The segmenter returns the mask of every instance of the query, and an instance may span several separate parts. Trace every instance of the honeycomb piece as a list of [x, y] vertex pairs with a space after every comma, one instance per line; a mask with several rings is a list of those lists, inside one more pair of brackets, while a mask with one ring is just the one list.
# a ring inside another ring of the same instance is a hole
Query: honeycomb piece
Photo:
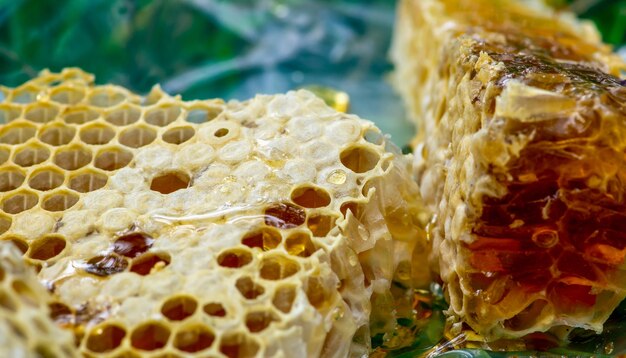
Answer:
[[402, 0], [393, 50], [397, 71], [395, 81], [421, 131], [416, 148], [416, 172], [424, 199], [435, 215], [429, 227], [435, 265], [445, 284], [453, 322], [465, 322], [488, 339], [519, 336], [560, 326], [584, 327], [600, 332], [604, 321], [626, 295], [624, 218], [626, 211], [624, 152], [626, 145], [626, 89], [624, 80], [617, 76], [626, 65], [603, 44], [592, 26], [576, 20], [572, 14], [555, 12], [534, 1], [494, 0]]
[[72, 357], [77, 355], [72, 334], [56, 326], [50, 316], [52, 312], [48, 306], [52, 300], [48, 292], [39, 282], [33, 270], [25, 264], [21, 257], [21, 253], [11, 242], [0, 242], [0, 356], [5, 357]]
[[[381, 314], [389, 320], [370, 330], [371, 296], [388, 296], [398, 266], [406, 267], [414, 255], [426, 261], [423, 212], [416, 183], [412, 179], [411, 162], [370, 122], [331, 109], [309, 92], [301, 91], [273, 96], [259, 96], [246, 102], [211, 100], [186, 102], [155, 89], [144, 99], [115, 86], [93, 86], [93, 77], [74, 68], [57, 74], [46, 72], [18, 88], [5, 90], [4, 123], [0, 128], [1, 169], [0, 240], [12, 241], [24, 251], [24, 259], [39, 270], [38, 276], [54, 293], [54, 321], [74, 333], [84, 356], [315, 357], [343, 357], [351, 353], [362, 355], [368, 351], [369, 335], [393, 329], [394, 313]], [[423, 274], [401, 280], [406, 287], [425, 283]]]

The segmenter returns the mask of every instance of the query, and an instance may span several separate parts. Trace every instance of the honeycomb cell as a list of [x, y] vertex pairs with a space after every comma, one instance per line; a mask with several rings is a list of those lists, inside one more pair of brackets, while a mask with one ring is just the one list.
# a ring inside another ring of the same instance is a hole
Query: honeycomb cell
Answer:
[[175, 348], [185, 352], [192, 353], [203, 351], [211, 346], [215, 340], [215, 336], [213, 332], [203, 325], [196, 324], [182, 327], [179, 330], [175, 335], [173, 344]]
[[335, 225], [337, 218], [336, 216], [327, 215], [321, 214], [311, 214], [307, 219], [307, 226], [311, 232], [315, 237], [323, 237], [327, 236], [330, 231]]
[[126, 335], [126, 330], [121, 326], [113, 324], [105, 323], [92, 329], [86, 339], [86, 346], [90, 351], [98, 353], [105, 353], [114, 350], [120, 346]]
[[9, 236], [1, 239], [4, 241], [10, 241], [14, 246], [18, 248], [19, 251], [23, 254], [24, 254], [28, 251], [29, 247], [28, 243], [22, 238], [13, 236]]
[[242, 239], [242, 244], [251, 248], [257, 247], [265, 251], [271, 250], [276, 248], [281, 243], [282, 239], [281, 235], [279, 231], [273, 228], [269, 227], [263, 227], [259, 229], [246, 234]]
[[27, 190], [23, 190], [9, 196], [4, 197], [2, 201], [2, 210], [9, 214], [17, 214], [24, 211], [28, 210], [32, 208], [37, 204], [39, 200], [37, 195]]
[[39, 134], [38, 138], [41, 141], [52, 146], [60, 146], [69, 144], [73, 139], [75, 137], [76, 131], [73, 127], [62, 125], [52, 125], [42, 129]]
[[99, 107], [111, 107], [123, 102], [126, 98], [125, 94], [121, 91], [110, 87], [106, 88], [97, 88], [91, 92], [88, 100], [90, 104]]
[[22, 110], [20, 106], [19, 106], [7, 104], [0, 104], [0, 125], [2, 124], [6, 124], [16, 119], [21, 116]]
[[51, 104], [39, 102], [28, 107], [25, 111], [24, 118], [30, 121], [37, 123], [46, 123], [51, 121], [55, 119], [59, 113], [59, 111], [57, 107]]
[[181, 112], [181, 108], [177, 106], [170, 105], [167, 105], [149, 110], [144, 117], [146, 122], [150, 124], [162, 127], [169, 125], [177, 119]]
[[63, 169], [70, 170], [74, 170], [79, 169], [87, 165], [91, 162], [92, 158], [92, 154], [90, 150], [81, 146], [70, 146], [72, 147], [65, 148], [56, 152], [53, 160], [56, 165]]
[[125, 259], [116, 255], [98, 255], [88, 260], [85, 264], [83, 268], [87, 272], [94, 275], [104, 277], [119, 273], [125, 271], [128, 266], [128, 261]]
[[150, 127], [144, 126], [138, 125], [140, 126], [131, 127], [120, 133], [119, 140], [121, 144], [131, 148], [139, 148], [147, 145], [153, 142], [156, 138], [156, 131]]
[[154, 239], [148, 235], [140, 232], [132, 232], [121, 236], [117, 238], [113, 244], [113, 251], [119, 255], [131, 258], [134, 258], [148, 251], [154, 242]]
[[100, 124], [96, 124], [85, 127], [80, 130], [80, 138], [84, 143], [92, 145], [103, 145], [108, 143], [114, 138], [116, 133], [113, 129], [108, 126]]
[[372, 149], [366, 146], [352, 146], [343, 150], [340, 154], [341, 163], [347, 168], [356, 173], [365, 173], [375, 168], [380, 159], [380, 155]]
[[340, 212], [344, 215], [342, 216], [346, 217], [349, 211], [350, 212], [357, 218], [361, 216], [362, 211], [361, 204], [352, 201], [348, 201], [343, 203], [340, 207]]
[[7, 192], [19, 188], [25, 180], [25, 177], [22, 171], [16, 168], [3, 168], [0, 172], [0, 192]]
[[225, 317], [227, 313], [225, 309], [222, 304], [214, 302], [209, 302], [211, 303], [208, 303], [203, 306], [203, 310], [207, 315], [215, 317]]
[[220, 138], [224, 137], [224, 136], [228, 135], [229, 131], [229, 129], [225, 128], [218, 128], [213, 134], [215, 137]]
[[189, 110], [185, 119], [189, 122], [198, 124], [208, 122], [216, 118], [223, 111], [222, 108], [214, 107], [193, 107]]
[[64, 211], [74, 206], [79, 200], [79, 196], [71, 192], [67, 191], [60, 191], [47, 196], [44, 198], [41, 206], [44, 210], [53, 212], [57, 212]]
[[133, 159], [133, 154], [129, 151], [125, 149], [117, 147], [110, 147], [101, 150], [97, 155], [94, 162], [94, 166], [97, 168], [108, 171], [115, 171], [127, 166]]
[[277, 203], [266, 208], [265, 213], [265, 225], [276, 227], [280, 229], [289, 229], [297, 227], [303, 224], [306, 218], [306, 213], [302, 208], [289, 203]]
[[291, 285], [286, 285], [282, 286], [279, 286], [276, 290], [273, 297], [272, 302], [276, 308], [284, 313], [289, 313], [293, 305], [296, 295], [296, 288]]
[[60, 186], [64, 183], [65, 178], [62, 172], [55, 168], [43, 168], [32, 173], [28, 181], [28, 185], [32, 188], [36, 190], [43, 191], [48, 191], [56, 188]]
[[251, 333], [255, 333], [260, 332], [264, 330], [273, 322], [279, 320], [275, 314], [270, 311], [262, 310], [264, 311], [259, 311], [251, 312], [247, 313], [245, 319], [245, 323], [247, 327]]
[[13, 162], [18, 165], [22, 167], [28, 167], [39, 164], [47, 160], [50, 156], [50, 150], [44, 146], [38, 145], [30, 145], [16, 150], [16, 151], [13, 157]]
[[80, 107], [74, 107], [70, 109], [66, 112], [62, 116], [65, 123], [70, 124], [77, 124], [79, 125], [96, 120], [100, 115], [99, 113], [89, 108], [89, 107], [82, 106]]
[[39, 307], [39, 301], [37, 295], [32, 291], [31, 287], [20, 279], [16, 279], [12, 282], [11, 286], [13, 290], [18, 296], [21, 301], [26, 304], [33, 307]]
[[76, 191], [81, 193], [85, 193], [97, 190], [102, 188], [106, 185], [108, 180], [108, 176], [102, 173], [90, 170], [73, 175], [70, 179], [69, 184], [69, 188]]
[[303, 257], [308, 257], [313, 254], [316, 250], [315, 246], [311, 240], [311, 238], [308, 233], [302, 232], [295, 232], [288, 237], [285, 241], [285, 248], [287, 252], [291, 255]]
[[252, 256], [250, 252], [246, 250], [240, 249], [228, 249], [220, 254], [217, 259], [218, 264], [223, 267], [232, 268], [240, 268], [249, 264], [252, 260]]
[[105, 120], [110, 123], [116, 126], [124, 126], [135, 123], [140, 119], [141, 115], [141, 110], [137, 107], [129, 105], [124, 105], [110, 112], [105, 116]]
[[159, 269], [168, 265], [171, 261], [170, 255], [166, 253], [146, 253], [134, 259], [132, 263], [130, 271], [138, 274], [143, 276], [147, 275], [151, 273], [153, 269]]
[[247, 277], [242, 277], [237, 280], [235, 285], [238, 290], [242, 295], [244, 297], [251, 300], [256, 298], [261, 295], [264, 294], [265, 290], [262, 286], [254, 282], [251, 278], [246, 276]]
[[35, 136], [37, 130], [35, 126], [31, 124], [23, 123], [17, 123], [17, 122], [10, 125], [0, 127], [0, 143], [3, 143], [13, 145], [20, 144], [24, 143]]
[[[12, 224], [12, 218], [1, 213], [0, 214], [0, 234], [3, 234], [8, 231]], [[3, 205], [4, 207], [4, 202]]]
[[131, 344], [134, 348], [147, 351], [157, 350], [163, 348], [168, 342], [170, 335], [170, 331], [168, 327], [158, 322], [147, 322], [137, 327], [133, 330], [130, 338], [131, 340]]
[[177, 128], [173, 128], [164, 133], [162, 137], [163, 141], [169, 143], [178, 145], [183, 143], [187, 141], [192, 138], [195, 134], [195, 130], [191, 127], [179, 127]]
[[304, 185], [297, 188], [293, 190], [291, 194], [291, 198], [294, 203], [299, 205], [305, 208], [316, 208], [325, 207], [329, 205], [331, 201], [330, 196], [327, 191], [322, 188], [316, 186], [310, 185]]
[[189, 296], [175, 296], [165, 301], [161, 308], [161, 313], [170, 320], [175, 321], [181, 321], [193, 315], [197, 309], [198, 303], [193, 297]]
[[291, 276], [297, 273], [300, 268], [298, 263], [288, 258], [281, 255], [270, 255], [272, 256], [267, 256], [262, 259], [260, 267], [260, 276], [267, 280], [280, 280]]
[[158, 192], [162, 194], [169, 194], [176, 191], [189, 187], [191, 179], [189, 175], [183, 172], [178, 171], [176, 172], [169, 172], [161, 174], [153, 178], [151, 182], [150, 189]]
[[223, 336], [220, 343], [220, 352], [227, 356], [229, 358], [248, 358], [255, 357], [260, 347], [258, 342], [252, 338], [242, 333], [231, 333]]
[[8, 148], [0, 147], [0, 165], [8, 161], [8, 160], [10, 156], [10, 151]]
[[54, 323], [62, 327], [66, 328], [70, 328], [74, 323], [74, 314], [72, 310], [68, 306], [63, 303], [59, 302], [52, 302], [48, 304], [50, 313], [50, 317]]
[[50, 97], [52, 101], [62, 104], [72, 105], [81, 102], [85, 96], [84, 89], [71, 86], [61, 86], [63, 87], [58, 87], [52, 90], [50, 94]]
[[534, 301], [523, 310], [519, 313], [513, 317], [508, 319], [503, 322], [504, 327], [513, 331], [522, 331], [530, 328], [538, 324], [538, 320], [542, 318], [542, 311], [550, 305], [546, 300], [540, 299]]
[[30, 250], [28, 256], [32, 259], [40, 260], [45, 261], [55, 257], [62, 253], [66, 246], [66, 241], [62, 236], [48, 235], [34, 241], [31, 245]]
[[307, 278], [305, 285], [305, 291], [310, 304], [319, 309], [323, 307], [326, 303], [328, 294], [320, 278], [315, 276]]

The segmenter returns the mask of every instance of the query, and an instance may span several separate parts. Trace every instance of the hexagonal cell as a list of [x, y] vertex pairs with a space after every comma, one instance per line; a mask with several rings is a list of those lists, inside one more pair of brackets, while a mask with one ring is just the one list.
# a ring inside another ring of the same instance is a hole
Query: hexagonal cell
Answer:
[[10, 191], [16, 189], [21, 186], [25, 179], [25, 176], [23, 172], [17, 168], [3, 168], [0, 172], [0, 192], [5, 192]]
[[185, 352], [192, 353], [199, 352], [209, 348], [215, 340], [215, 336], [213, 332], [204, 326], [199, 324], [190, 325], [181, 327], [175, 336], [173, 344], [175, 348]]
[[80, 138], [84, 143], [92, 145], [101, 145], [106, 144], [112, 140], [115, 136], [115, 131], [107, 125], [100, 124], [96, 124], [80, 129]]
[[307, 220], [307, 226], [312, 233], [316, 237], [323, 237], [327, 236], [330, 231], [335, 225], [337, 218], [336, 216], [327, 215], [321, 214], [314, 214], [309, 216]]
[[53, 212], [64, 211], [74, 206], [79, 200], [79, 196], [71, 192], [67, 191], [60, 191], [53, 194], [47, 196], [43, 201], [41, 206], [44, 210]]
[[73, 325], [74, 317], [74, 313], [71, 308], [63, 303], [59, 302], [52, 302], [47, 305], [50, 311], [49, 315], [53, 322], [64, 328], [69, 328]]
[[51, 121], [55, 119], [59, 112], [58, 108], [52, 104], [39, 102], [28, 107], [25, 111], [24, 118], [30, 121], [37, 123], [46, 123]]
[[164, 133], [162, 137], [163, 141], [169, 143], [178, 145], [183, 143], [187, 141], [192, 138], [195, 134], [195, 130], [191, 127], [179, 127], [177, 128], [173, 128]]
[[300, 268], [299, 264], [295, 261], [281, 255], [270, 255], [272, 256], [267, 256], [262, 259], [260, 269], [260, 276], [267, 280], [280, 280], [291, 276], [297, 273]]
[[285, 248], [287, 252], [291, 255], [303, 257], [308, 257], [313, 254], [316, 250], [315, 246], [311, 240], [311, 238], [308, 233], [302, 232], [295, 232], [290, 235], [285, 241]]
[[119, 142], [123, 145], [133, 148], [139, 148], [149, 144], [153, 142], [156, 138], [156, 131], [150, 127], [139, 125], [126, 129], [120, 134], [119, 138]]
[[10, 236], [0, 239], [3, 241], [7, 241], [11, 242], [14, 246], [18, 248], [19, 251], [23, 254], [24, 254], [28, 251], [29, 247], [29, 245], [26, 241], [26, 240], [21, 237], [15, 236]]
[[186, 121], [193, 123], [204, 123], [210, 121], [214, 119], [222, 113], [223, 109], [219, 107], [200, 107], [196, 106], [189, 109], [186, 117]]
[[71, 142], [74, 137], [76, 133], [76, 129], [72, 127], [63, 125], [53, 125], [46, 128], [42, 128], [39, 133], [38, 138], [43, 142], [50, 145], [54, 146], [58, 146], [65, 145]]
[[322, 281], [319, 277], [313, 276], [315, 277], [308, 277], [305, 282], [304, 288], [308, 299], [311, 304], [318, 309], [322, 308], [326, 304], [328, 300], [328, 294], [323, 284], [322, 285]]
[[15, 122], [10, 125], [4, 126], [0, 130], [0, 143], [15, 145], [24, 143], [35, 136], [37, 130], [35, 126], [31, 124], [23, 123], [15, 123]]
[[220, 343], [220, 352], [230, 358], [248, 358], [255, 357], [258, 352], [260, 345], [256, 340], [243, 333], [230, 333], [223, 336]]
[[296, 296], [296, 290], [294, 286], [290, 285], [286, 285], [280, 286], [276, 289], [272, 302], [275, 307], [284, 313], [290, 313], [291, 309]]
[[126, 99], [126, 94], [119, 89], [111, 87], [99, 87], [93, 90], [90, 95], [88, 101], [91, 104], [98, 107], [109, 107], [114, 106], [122, 102]]
[[1, 213], [0, 214], [0, 234], [3, 234], [9, 230], [12, 224], [12, 218]]
[[108, 171], [114, 171], [122, 168], [128, 165], [133, 159], [133, 154], [129, 151], [125, 149], [118, 147], [107, 147], [109, 148], [102, 149], [97, 155], [94, 162], [94, 166], [100, 169]]
[[310, 184], [306, 184], [298, 187], [293, 190], [291, 194], [291, 198], [293, 202], [305, 208], [318, 208], [327, 206], [330, 204], [331, 200], [330, 196], [326, 190], [320, 187]]
[[169, 254], [165, 253], [151, 253], [149, 252], [138, 257], [134, 259], [131, 266], [130, 271], [138, 274], [144, 276], [149, 275], [153, 269], [158, 269], [162, 268], [166, 266], [171, 262], [171, 258]]
[[69, 188], [81, 193], [85, 193], [97, 190], [102, 188], [106, 185], [108, 180], [108, 176], [99, 172], [91, 170], [72, 176], [70, 179], [69, 184]]
[[188, 174], [181, 172], [172, 172], [164, 173], [152, 179], [150, 187], [151, 190], [156, 191], [162, 194], [169, 194], [176, 191], [187, 188], [189, 187], [191, 178]]
[[153, 351], [164, 347], [168, 342], [170, 335], [170, 331], [168, 327], [161, 323], [157, 322], [148, 322], [143, 324], [142, 324], [134, 329], [131, 335], [131, 344], [134, 348], [147, 351]]
[[252, 248], [256, 247], [262, 249], [263, 251], [267, 251], [275, 248], [281, 243], [282, 239], [280, 232], [276, 229], [269, 227], [263, 227], [259, 229], [246, 234], [242, 239], [242, 244]]
[[48, 260], [57, 256], [65, 249], [66, 245], [66, 241], [62, 236], [54, 235], [48, 235], [36, 240], [31, 244], [30, 250], [28, 256], [32, 259], [40, 260], [44, 261]]
[[235, 248], [233, 249], [228, 249], [223, 252], [218, 256], [217, 261], [220, 266], [230, 268], [240, 268], [249, 264], [252, 260], [252, 255], [249, 251], [239, 248]]
[[40, 91], [39, 87], [28, 85], [27, 86], [17, 89], [13, 92], [12, 99], [13, 103], [25, 104], [35, 102]]
[[102, 325], [94, 327], [90, 332], [86, 340], [86, 346], [90, 351], [98, 353], [103, 353], [111, 351], [120, 346], [126, 335], [126, 331], [124, 327], [118, 325], [107, 323], [102, 324]]
[[358, 145], [356, 146], [352, 146], [345, 149], [340, 153], [340, 160], [344, 166], [356, 173], [364, 173], [369, 171], [376, 167], [380, 159], [380, 155], [368, 146]]
[[13, 290], [19, 297], [22, 302], [30, 306], [34, 307], [38, 307], [39, 303], [38, 296], [34, 293], [29, 285], [20, 280], [14, 280], [11, 286]]
[[144, 253], [150, 249], [154, 243], [154, 239], [148, 235], [144, 233], [138, 232], [131, 232], [125, 234], [121, 236], [116, 239], [112, 246], [113, 251], [119, 255], [130, 258], [134, 258]]
[[297, 227], [303, 224], [306, 218], [306, 213], [301, 207], [288, 203], [277, 203], [270, 206], [265, 209], [265, 225], [276, 227], [282, 229], [289, 229]]
[[98, 118], [100, 114], [86, 106], [76, 107], [72, 108], [63, 115], [63, 120], [64, 118], [65, 123], [72, 124], [83, 124], [94, 120]]
[[193, 315], [198, 307], [198, 303], [193, 297], [189, 296], [176, 296], [170, 298], [164, 302], [161, 308], [161, 313], [170, 320], [175, 321], [181, 321]]
[[50, 156], [50, 150], [42, 145], [30, 145], [17, 149], [13, 157], [13, 162], [18, 165], [22, 167], [28, 167], [39, 164], [47, 160]]
[[75, 170], [83, 167], [87, 165], [91, 162], [92, 158], [91, 151], [87, 148], [80, 146], [72, 146], [58, 151], [54, 156], [54, 163], [61, 168], [68, 170]]
[[70, 86], [61, 86], [52, 90], [50, 96], [51, 100], [58, 103], [65, 104], [75, 104], [80, 102], [85, 96], [84, 90], [82, 88]]
[[64, 174], [56, 168], [49, 167], [47, 168], [43, 168], [36, 171], [31, 174], [28, 183], [30, 187], [36, 190], [42, 191], [46, 191], [54, 189], [62, 185], [65, 179]]
[[0, 147], [0, 164], [4, 164], [9, 159], [10, 155], [10, 148]]
[[126, 104], [112, 111], [105, 115], [105, 120], [114, 125], [119, 126], [125, 126], [137, 122], [141, 116], [141, 110], [137, 107], [130, 105]]
[[203, 310], [207, 315], [215, 317], [225, 317], [227, 313], [225, 309], [222, 304], [213, 302], [209, 303], [208, 303], [203, 306]]
[[256, 283], [249, 277], [245, 276], [238, 279], [235, 285], [238, 290], [244, 298], [252, 300], [265, 293], [264, 287]]
[[272, 322], [279, 321], [278, 316], [272, 312], [267, 310], [263, 310], [259, 311], [255, 311], [247, 313], [245, 319], [245, 323], [251, 333], [255, 333], [260, 332], [266, 329]]
[[162, 127], [168, 125], [173, 122], [177, 119], [181, 112], [181, 108], [175, 105], [163, 105], [159, 107], [149, 110], [144, 117], [146, 122], [150, 124]]
[[17, 214], [24, 211], [28, 210], [32, 208], [37, 204], [39, 200], [38, 196], [34, 193], [27, 190], [22, 190], [9, 196], [4, 197], [2, 201], [2, 210], [9, 214]]
[[22, 112], [22, 108], [19, 106], [8, 104], [1, 104], [0, 107], [0, 124], [6, 124], [14, 120], [20, 116]]
[[114, 255], [99, 255], [91, 258], [84, 264], [83, 269], [87, 272], [94, 275], [104, 277], [119, 273], [125, 271], [128, 266], [128, 261], [124, 258]]

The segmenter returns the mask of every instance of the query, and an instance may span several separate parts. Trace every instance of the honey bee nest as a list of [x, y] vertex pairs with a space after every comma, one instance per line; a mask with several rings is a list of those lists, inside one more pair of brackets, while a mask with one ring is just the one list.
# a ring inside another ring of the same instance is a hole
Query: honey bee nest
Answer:
[[23, 261], [17, 248], [7, 242], [0, 242], [0, 357], [29, 357], [33, 355], [43, 357], [58, 357], [75, 355], [72, 335], [58, 328], [49, 317], [50, 308], [46, 305], [50, 300], [50, 296], [43, 286], [39, 283], [33, 271]]
[[37, 268], [39, 280], [54, 292], [54, 321], [75, 333], [81, 352], [87, 356], [186, 356], [191, 354], [233, 357], [273, 356], [278, 357], [346, 356], [350, 352], [365, 352], [369, 341], [370, 299], [388, 295], [394, 275], [407, 282], [420, 276], [396, 270], [425, 255], [418, 188], [412, 180], [410, 164], [372, 123], [331, 109], [309, 92], [301, 91], [272, 96], [259, 96], [246, 102], [188, 101], [166, 95], [157, 86], [147, 97], [139, 97], [118, 86], [94, 86], [92, 76], [73, 68], [56, 74], [47, 72], [15, 89], [3, 88], [4, 99], [0, 108], [0, 158], [0, 239], [11, 241], [22, 250], [26, 261]]

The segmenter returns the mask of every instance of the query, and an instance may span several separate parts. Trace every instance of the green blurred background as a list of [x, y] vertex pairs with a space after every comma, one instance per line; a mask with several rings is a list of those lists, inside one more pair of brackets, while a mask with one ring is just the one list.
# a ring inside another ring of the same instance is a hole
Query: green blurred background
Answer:
[[[405, 121], [401, 103], [385, 80], [385, 74], [391, 70], [387, 54], [393, 26], [395, 0], [155, 0], [0, 0], [0, 84], [15, 86], [34, 76], [42, 69], [47, 68], [56, 71], [68, 66], [78, 66], [95, 74], [98, 83], [113, 83], [122, 85], [140, 93], [146, 93], [154, 83], [160, 83], [168, 93], [181, 93], [185, 99], [220, 97], [228, 99], [246, 99], [257, 93], [275, 93], [312, 84], [330, 86], [347, 92], [352, 98], [351, 111], [376, 122], [400, 146], [406, 144], [413, 135], [412, 127]], [[606, 40], [618, 46], [626, 40], [626, 0], [572, 0], [572, 7], [583, 16], [597, 21]], [[548, 0], [556, 6], [566, 5], [568, 0]]]

